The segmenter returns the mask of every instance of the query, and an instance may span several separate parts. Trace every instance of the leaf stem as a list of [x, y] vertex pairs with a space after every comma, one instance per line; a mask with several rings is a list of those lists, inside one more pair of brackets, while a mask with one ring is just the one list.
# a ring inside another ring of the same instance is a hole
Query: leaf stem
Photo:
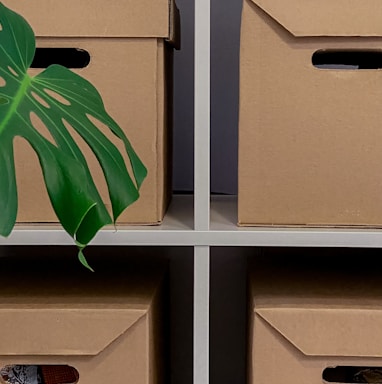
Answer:
[[32, 79], [31, 78], [28, 74], [26, 74], [23, 79], [17, 92], [12, 102], [11, 103], [7, 113], [3, 120], [1, 121], [0, 126], [0, 136], [4, 130], [7, 126], [9, 122], [14, 115], [17, 111], [19, 105], [26, 94], [26, 90], [30, 85]]

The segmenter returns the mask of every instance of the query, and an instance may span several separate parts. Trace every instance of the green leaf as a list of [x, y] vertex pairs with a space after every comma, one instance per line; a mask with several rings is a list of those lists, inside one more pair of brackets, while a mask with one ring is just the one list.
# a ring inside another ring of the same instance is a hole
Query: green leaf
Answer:
[[90, 265], [88, 263], [83, 253], [81, 248], [80, 247], [78, 254], [78, 258], [82, 265], [88, 269], [92, 272], [94, 272], [94, 271]]
[[[42, 169], [45, 183], [51, 203], [62, 226], [74, 239], [80, 249], [80, 259], [85, 260], [81, 251], [104, 225], [114, 223], [122, 212], [139, 197], [139, 189], [147, 174], [147, 170], [137, 155], [123, 131], [106, 111], [101, 96], [91, 83], [68, 69], [58, 65], [52, 65], [33, 78], [27, 73], [35, 54], [35, 37], [31, 28], [24, 18], [0, 3], [0, 185], [0, 235], [7, 236], [13, 230], [17, 213], [17, 192], [13, 148], [13, 140], [17, 135], [27, 140], [38, 156]], [[112, 209], [111, 216], [107, 210], [94, 183], [85, 158], [69, 131], [68, 126], [74, 129], [86, 142], [97, 158], [102, 168], [108, 188]], [[131, 164], [132, 172], [130, 174], [118, 149], [99, 129], [96, 122], [100, 122], [111, 130], [118, 139], [122, 141]], [[34, 126], [31, 120], [31, 114], [36, 114], [52, 135], [54, 143], [45, 138]]]

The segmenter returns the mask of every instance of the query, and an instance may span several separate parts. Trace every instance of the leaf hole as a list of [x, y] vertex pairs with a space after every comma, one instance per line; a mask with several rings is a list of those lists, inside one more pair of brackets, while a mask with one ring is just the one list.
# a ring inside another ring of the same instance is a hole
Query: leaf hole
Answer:
[[69, 106], [71, 105], [71, 102], [65, 98], [61, 95], [54, 91], [50, 89], [46, 89], [45, 87], [44, 92], [45, 92], [51, 97], [62, 104]]
[[1, 23], [0, 24], [0, 32], [3, 31], [3, 27]]
[[0, 87], [5, 87], [6, 85], [6, 80], [2, 77], [0, 75]]
[[[13, 143], [16, 168], [16, 184], [18, 187], [18, 213], [19, 211], [18, 221], [23, 222], [45, 222], [47, 217], [55, 217], [53, 209], [49, 206], [49, 196], [44, 183], [43, 172], [41, 168], [38, 156], [31, 144], [28, 140], [20, 136], [15, 136]], [[36, 204], [36, 195], [38, 198], [39, 204]], [[33, 187], [33, 193], [31, 192]]]
[[0, 370], [1, 377], [6, 384], [19, 383], [27, 383], [25, 384], [33, 383], [56, 384], [76, 384], [79, 380], [79, 372], [74, 368], [67, 365], [6, 365]]
[[52, 135], [47, 127], [41, 119], [35, 112], [31, 112], [30, 115], [30, 119], [31, 123], [36, 130], [46, 139], [54, 145], [56, 145], [56, 143]]
[[47, 102], [46, 100], [45, 100], [40, 96], [34, 92], [32, 90], [31, 94], [32, 96], [38, 103], [47, 108], [50, 108], [50, 106]]
[[13, 67], [8, 66], [8, 69], [11, 74], [17, 77], [19, 77], [18, 73], [12, 68]]
[[[127, 170], [131, 176], [133, 172], [130, 160], [126, 151], [124, 144], [122, 140], [118, 138], [107, 125], [103, 123], [98, 119], [92, 115], [87, 113], [86, 115], [90, 122], [96, 126], [118, 149], [124, 160]], [[123, 129], [122, 125], [120, 129]]]

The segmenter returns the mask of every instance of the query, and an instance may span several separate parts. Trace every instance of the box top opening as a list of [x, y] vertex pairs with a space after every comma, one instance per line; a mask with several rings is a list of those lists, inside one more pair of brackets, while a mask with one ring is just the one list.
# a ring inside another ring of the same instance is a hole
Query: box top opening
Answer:
[[159, 255], [154, 258], [137, 253], [132, 250], [124, 257], [120, 255], [121, 251], [116, 248], [109, 251], [89, 248], [84, 251], [89, 263], [96, 272], [91, 272], [81, 265], [76, 256], [76, 251], [73, 247], [43, 248], [36, 248], [32, 247], [27, 251], [22, 247], [8, 252], [8, 248], [2, 251], [0, 259], [0, 278], [2, 282], [0, 289], [0, 311], [6, 309], [37, 308], [57, 309], [78, 308], [90, 310], [104, 309], [109, 310], [135, 310], [144, 312], [149, 309], [154, 296], [165, 278], [167, 267], [167, 261]]
[[282, 2], [275, 0], [248, 0], [254, 3], [296, 37], [323, 36], [352, 36], [377, 37], [382, 36], [382, 8], [379, 0], [372, 0], [365, 2], [361, 0], [325, 0], [319, 1], [297, 0], [293, 0], [286, 2]]

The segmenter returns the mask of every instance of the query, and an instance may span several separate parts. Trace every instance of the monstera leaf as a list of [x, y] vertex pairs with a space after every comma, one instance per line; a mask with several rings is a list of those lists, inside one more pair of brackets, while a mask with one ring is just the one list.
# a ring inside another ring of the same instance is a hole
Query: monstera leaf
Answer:
[[[88, 81], [66, 68], [58, 65], [52, 65], [33, 78], [27, 73], [35, 54], [35, 35], [25, 19], [0, 3], [0, 234], [6, 236], [10, 234], [15, 224], [17, 212], [17, 191], [13, 147], [13, 139], [18, 135], [28, 141], [38, 156], [51, 203], [62, 226], [75, 241], [79, 249], [80, 260], [86, 264], [82, 250], [102, 227], [115, 221], [124, 209], [138, 199], [140, 186], [146, 176], [147, 171], [122, 130], [106, 111], [99, 93]], [[84, 156], [68, 130], [68, 126], [72, 127], [86, 142], [96, 156], [101, 166], [107, 183], [112, 209], [111, 216], [108, 212], [93, 181]], [[116, 147], [97, 127], [97, 121], [107, 126], [123, 143], [131, 163], [131, 177], [127, 169], [122, 156]], [[36, 114], [49, 131], [55, 143], [53, 143], [41, 134], [33, 124], [31, 118], [32, 114]]]

